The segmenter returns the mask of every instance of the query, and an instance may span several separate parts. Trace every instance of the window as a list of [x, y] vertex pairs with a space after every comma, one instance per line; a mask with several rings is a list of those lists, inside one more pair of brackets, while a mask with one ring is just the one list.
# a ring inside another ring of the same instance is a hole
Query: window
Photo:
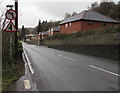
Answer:
[[53, 28], [50, 30], [53, 31]]
[[89, 21], [88, 20], [88, 25], [93, 25], [94, 23], [95, 22]]
[[65, 24], [65, 27], [68, 27], [68, 24]]
[[73, 23], [69, 23], [69, 26], [73, 25], [71, 24]]
[[53, 35], [53, 31], [51, 31], [51, 35]]

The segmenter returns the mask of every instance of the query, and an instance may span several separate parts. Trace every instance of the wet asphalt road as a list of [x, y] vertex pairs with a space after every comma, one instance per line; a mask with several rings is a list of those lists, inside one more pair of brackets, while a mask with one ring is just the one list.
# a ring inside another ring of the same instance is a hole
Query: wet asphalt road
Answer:
[[[41, 46], [31, 45], [23, 43], [23, 46], [27, 53], [28, 57], [30, 60], [34, 72], [35, 73], [30, 75], [31, 79], [29, 80], [33, 83], [30, 84], [32, 85], [34, 90], [34, 86], [38, 91], [117, 91], [118, 89], [118, 80], [119, 76], [116, 76], [110, 73], [109, 72], [112, 72], [119, 74], [118, 73], [118, 67], [117, 63], [111, 60], [103, 59], [101, 58], [77, 54], [53, 49]], [[105, 71], [110, 71], [108, 72], [107, 72]]]

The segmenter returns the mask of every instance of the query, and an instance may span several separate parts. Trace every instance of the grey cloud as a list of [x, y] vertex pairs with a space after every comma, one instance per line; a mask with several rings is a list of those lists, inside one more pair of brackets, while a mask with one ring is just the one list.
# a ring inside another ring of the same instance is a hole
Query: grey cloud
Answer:
[[80, 12], [85, 9], [87, 9], [87, 5], [88, 6], [92, 3], [90, 2], [46, 2], [48, 3], [44, 2], [46, 3], [40, 2], [36, 3], [34, 3], [34, 6], [36, 6], [39, 12], [40, 11], [41, 11], [49, 15], [56, 17], [64, 17], [64, 14], [68, 12], [69, 13], [75, 12], [74, 11], [79, 13]]

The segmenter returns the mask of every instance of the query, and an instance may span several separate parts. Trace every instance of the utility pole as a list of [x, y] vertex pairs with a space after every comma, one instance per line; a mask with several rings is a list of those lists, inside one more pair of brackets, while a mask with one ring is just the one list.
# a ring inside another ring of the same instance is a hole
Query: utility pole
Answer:
[[[15, 0], [15, 8], [16, 14], [15, 25], [18, 32], [18, 0]], [[18, 48], [18, 41], [17, 32], [15, 32], [15, 43], [14, 41], [15, 45], [15, 60], [17, 58]]]

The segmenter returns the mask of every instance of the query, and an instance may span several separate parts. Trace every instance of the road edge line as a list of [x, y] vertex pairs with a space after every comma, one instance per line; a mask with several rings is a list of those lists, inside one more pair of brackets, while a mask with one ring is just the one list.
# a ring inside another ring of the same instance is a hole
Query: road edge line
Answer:
[[28, 65], [32, 75], [33, 73], [34, 75], [34, 72], [31, 65], [30, 61], [24, 48], [23, 49], [23, 53], [24, 53], [27, 60]]

